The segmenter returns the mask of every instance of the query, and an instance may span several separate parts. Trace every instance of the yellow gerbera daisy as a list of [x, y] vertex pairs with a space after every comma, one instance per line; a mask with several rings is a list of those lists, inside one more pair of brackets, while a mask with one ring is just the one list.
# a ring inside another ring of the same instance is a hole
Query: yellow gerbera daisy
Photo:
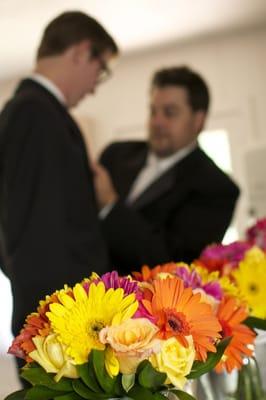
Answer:
[[58, 336], [58, 340], [66, 345], [66, 353], [73, 359], [76, 364], [81, 364], [87, 362], [89, 353], [93, 349], [104, 350], [106, 346], [99, 341], [99, 333], [104, 327], [120, 323], [125, 320], [133, 316], [139, 306], [134, 294], [125, 296], [123, 288], [106, 290], [105, 285], [101, 282], [97, 284], [93, 283], [90, 285], [88, 293], [81, 284], [77, 284], [73, 289], [73, 298], [64, 293], [60, 293], [58, 296], [60, 303], [55, 303], [50, 305], [50, 311], [46, 314], [51, 322], [52, 329]]
[[70, 288], [67, 284], [65, 284], [63, 289], [59, 290], [57, 290], [53, 293], [51, 295], [47, 295], [44, 297], [46, 298], [39, 301], [39, 307], [42, 308], [43, 308], [53, 302], [56, 302], [56, 300], [60, 294], [64, 293], [69, 294], [72, 292], [71, 286]]
[[265, 291], [266, 283], [266, 257], [263, 251], [258, 248], [254, 247], [246, 253], [245, 257], [240, 263], [238, 269], [233, 272], [236, 284], [239, 288], [241, 294], [246, 301], [250, 310], [251, 315], [256, 317], [266, 319], [266, 295]]
[[[233, 297], [237, 298], [237, 299], [241, 297], [241, 295], [239, 289], [234, 282], [232, 282], [228, 276], [220, 276], [219, 271], [216, 271], [210, 272], [205, 268], [202, 267], [195, 264], [190, 265], [200, 276], [204, 284], [215, 281], [219, 282], [224, 293]], [[241, 298], [241, 301], [243, 301], [243, 298]]]
[[204, 284], [215, 281], [218, 281], [219, 279], [219, 271], [215, 271], [211, 272], [207, 270], [207, 269], [200, 266], [192, 263], [191, 265], [191, 269], [196, 271], [200, 276]]
[[240, 300], [242, 302], [245, 300], [241, 294], [239, 290], [239, 289], [234, 282], [232, 282], [228, 276], [224, 276], [219, 279], [219, 282], [225, 294]]

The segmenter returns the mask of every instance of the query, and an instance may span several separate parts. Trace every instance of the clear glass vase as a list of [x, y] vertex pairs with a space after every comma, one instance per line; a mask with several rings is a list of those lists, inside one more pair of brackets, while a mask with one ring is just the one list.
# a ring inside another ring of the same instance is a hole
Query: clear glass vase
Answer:
[[259, 368], [256, 359], [252, 357], [245, 359], [245, 363], [241, 370], [238, 373], [238, 379], [236, 391], [232, 394], [228, 394], [227, 399], [230, 400], [266, 400], [266, 394], [263, 389]]
[[197, 400], [266, 400], [266, 394], [264, 392], [258, 364], [255, 358], [251, 357], [245, 359], [243, 367], [240, 371], [235, 371], [230, 374], [217, 374], [212, 372], [201, 377], [199, 383], [198, 391], [196, 396]]

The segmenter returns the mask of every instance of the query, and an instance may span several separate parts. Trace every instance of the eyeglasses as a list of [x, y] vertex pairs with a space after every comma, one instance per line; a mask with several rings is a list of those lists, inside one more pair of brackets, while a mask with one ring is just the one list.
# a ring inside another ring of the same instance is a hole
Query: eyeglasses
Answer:
[[93, 47], [91, 50], [91, 58], [95, 58], [99, 61], [100, 65], [100, 71], [99, 75], [98, 80], [100, 83], [104, 82], [110, 78], [112, 74], [112, 72], [111, 70], [105, 61], [101, 56], [102, 54], [97, 48]]
[[107, 80], [111, 77], [112, 73], [111, 69], [110, 69], [105, 61], [100, 58], [99, 57], [100, 67], [101, 68], [100, 73], [98, 79], [101, 83], [106, 81]]

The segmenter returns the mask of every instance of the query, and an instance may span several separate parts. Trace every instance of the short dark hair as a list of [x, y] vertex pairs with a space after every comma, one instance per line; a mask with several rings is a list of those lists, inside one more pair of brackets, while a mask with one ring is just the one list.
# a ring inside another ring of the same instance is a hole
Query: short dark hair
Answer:
[[159, 70], [153, 76], [151, 84], [151, 88], [163, 88], [169, 86], [179, 86], [184, 88], [187, 90], [189, 103], [193, 111], [197, 111], [202, 110], [207, 112], [209, 107], [210, 95], [208, 87], [206, 83], [200, 75], [189, 68], [185, 66], [180, 66], [178, 67], [172, 67]]
[[71, 46], [83, 40], [87, 39], [91, 40], [94, 50], [99, 54], [107, 50], [111, 51], [115, 55], [119, 52], [118, 47], [114, 40], [100, 24], [93, 18], [82, 12], [76, 11], [71, 11], [69, 12], [65, 12], [54, 19], [48, 24], [44, 31], [37, 53], [37, 59], [39, 59], [50, 56], [58, 55], [62, 53]]

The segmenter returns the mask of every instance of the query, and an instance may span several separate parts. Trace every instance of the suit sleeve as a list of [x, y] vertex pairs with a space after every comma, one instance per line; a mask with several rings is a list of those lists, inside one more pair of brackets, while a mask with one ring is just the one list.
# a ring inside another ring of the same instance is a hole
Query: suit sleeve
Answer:
[[[102, 228], [105, 239], [108, 245], [111, 257], [117, 264], [111, 266], [121, 271], [119, 273], [128, 273], [140, 267], [145, 264], [152, 265], [167, 261], [172, 258], [167, 244], [164, 239], [164, 235], [160, 227], [155, 227], [146, 220], [141, 214], [126, 206], [122, 200], [119, 200], [107, 215], [102, 221]], [[105, 149], [100, 158], [100, 161], [107, 169], [112, 177], [113, 174], [112, 168], [114, 155], [116, 153], [117, 143], [114, 143]]]
[[121, 260], [121, 264], [128, 264], [129, 268], [136, 267], [140, 268], [144, 263], [153, 266], [160, 263], [172, 261], [181, 261], [190, 262], [197, 258], [204, 247], [211, 243], [221, 241], [230, 222], [237, 197], [237, 192], [234, 194], [216, 193], [218, 194], [209, 196], [203, 193], [195, 194], [195, 198], [181, 207], [169, 213], [166, 224], [160, 226], [155, 224], [150, 223], [138, 212], [125, 206], [122, 202], [118, 202], [109, 213], [103, 223], [103, 231], [110, 247], [111, 253], [115, 254], [115, 258]]

